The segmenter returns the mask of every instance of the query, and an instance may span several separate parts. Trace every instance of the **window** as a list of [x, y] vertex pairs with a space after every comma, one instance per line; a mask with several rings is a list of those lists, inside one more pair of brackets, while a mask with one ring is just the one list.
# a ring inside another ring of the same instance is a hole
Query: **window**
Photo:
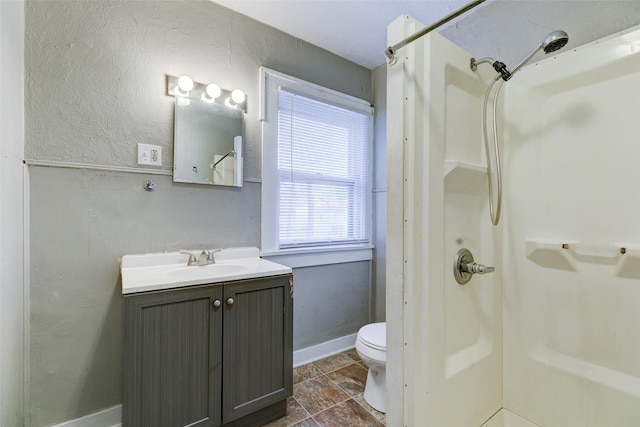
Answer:
[[299, 250], [307, 251], [332, 248], [358, 248], [371, 245], [371, 206], [370, 198], [372, 129], [373, 111], [367, 102], [262, 68], [263, 96], [262, 238], [263, 253]]

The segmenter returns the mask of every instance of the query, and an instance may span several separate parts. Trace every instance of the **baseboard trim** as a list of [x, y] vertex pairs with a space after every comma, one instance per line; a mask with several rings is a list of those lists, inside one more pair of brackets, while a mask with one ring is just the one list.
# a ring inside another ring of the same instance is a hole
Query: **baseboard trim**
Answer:
[[294, 368], [323, 358], [328, 357], [353, 348], [355, 347], [355, 342], [358, 334], [356, 333], [345, 336], [328, 341], [309, 347], [294, 351], [293, 358], [293, 362]]
[[120, 427], [122, 420], [122, 405], [117, 405], [110, 408], [73, 420], [67, 421], [51, 427]]

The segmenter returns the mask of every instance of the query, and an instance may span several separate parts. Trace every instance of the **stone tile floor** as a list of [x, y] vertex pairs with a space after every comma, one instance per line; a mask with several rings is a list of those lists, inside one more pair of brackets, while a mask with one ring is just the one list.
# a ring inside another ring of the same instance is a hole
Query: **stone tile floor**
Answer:
[[363, 397], [363, 393], [367, 375], [367, 368], [360, 360], [355, 349], [347, 351], [294, 369], [294, 379], [293, 396], [287, 400], [287, 415], [264, 426], [267, 427], [370, 427], [385, 426], [385, 414], [377, 411], [367, 404]]

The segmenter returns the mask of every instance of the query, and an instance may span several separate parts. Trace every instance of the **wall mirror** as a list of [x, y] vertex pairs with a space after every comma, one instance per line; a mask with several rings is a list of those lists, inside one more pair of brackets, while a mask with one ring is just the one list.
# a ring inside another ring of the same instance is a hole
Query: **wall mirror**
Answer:
[[197, 100], [184, 100], [176, 97], [174, 135], [174, 165], [173, 178], [174, 182], [207, 184], [242, 187], [243, 111], [230, 108]]
[[[174, 142], [174, 159], [173, 182], [243, 187], [243, 159], [244, 113], [243, 108], [237, 108], [232, 104], [201, 100], [197, 96], [189, 97], [197, 94], [192, 84], [187, 96], [175, 94]], [[231, 96], [222, 102], [231, 103]], [[218, 88], [216, 97], [220, 95], [220, 89]]]

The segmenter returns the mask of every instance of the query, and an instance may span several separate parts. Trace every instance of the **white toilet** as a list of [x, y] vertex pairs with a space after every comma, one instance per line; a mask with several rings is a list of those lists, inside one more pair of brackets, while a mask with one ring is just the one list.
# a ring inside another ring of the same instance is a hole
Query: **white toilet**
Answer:
[[382, 322], [365, 325], [358, 331], [355, 347], [360, 358], [369, 368], [364, 394], [364, 397], [368, 404], [377, 410], [386, 413], [386, 322]]

